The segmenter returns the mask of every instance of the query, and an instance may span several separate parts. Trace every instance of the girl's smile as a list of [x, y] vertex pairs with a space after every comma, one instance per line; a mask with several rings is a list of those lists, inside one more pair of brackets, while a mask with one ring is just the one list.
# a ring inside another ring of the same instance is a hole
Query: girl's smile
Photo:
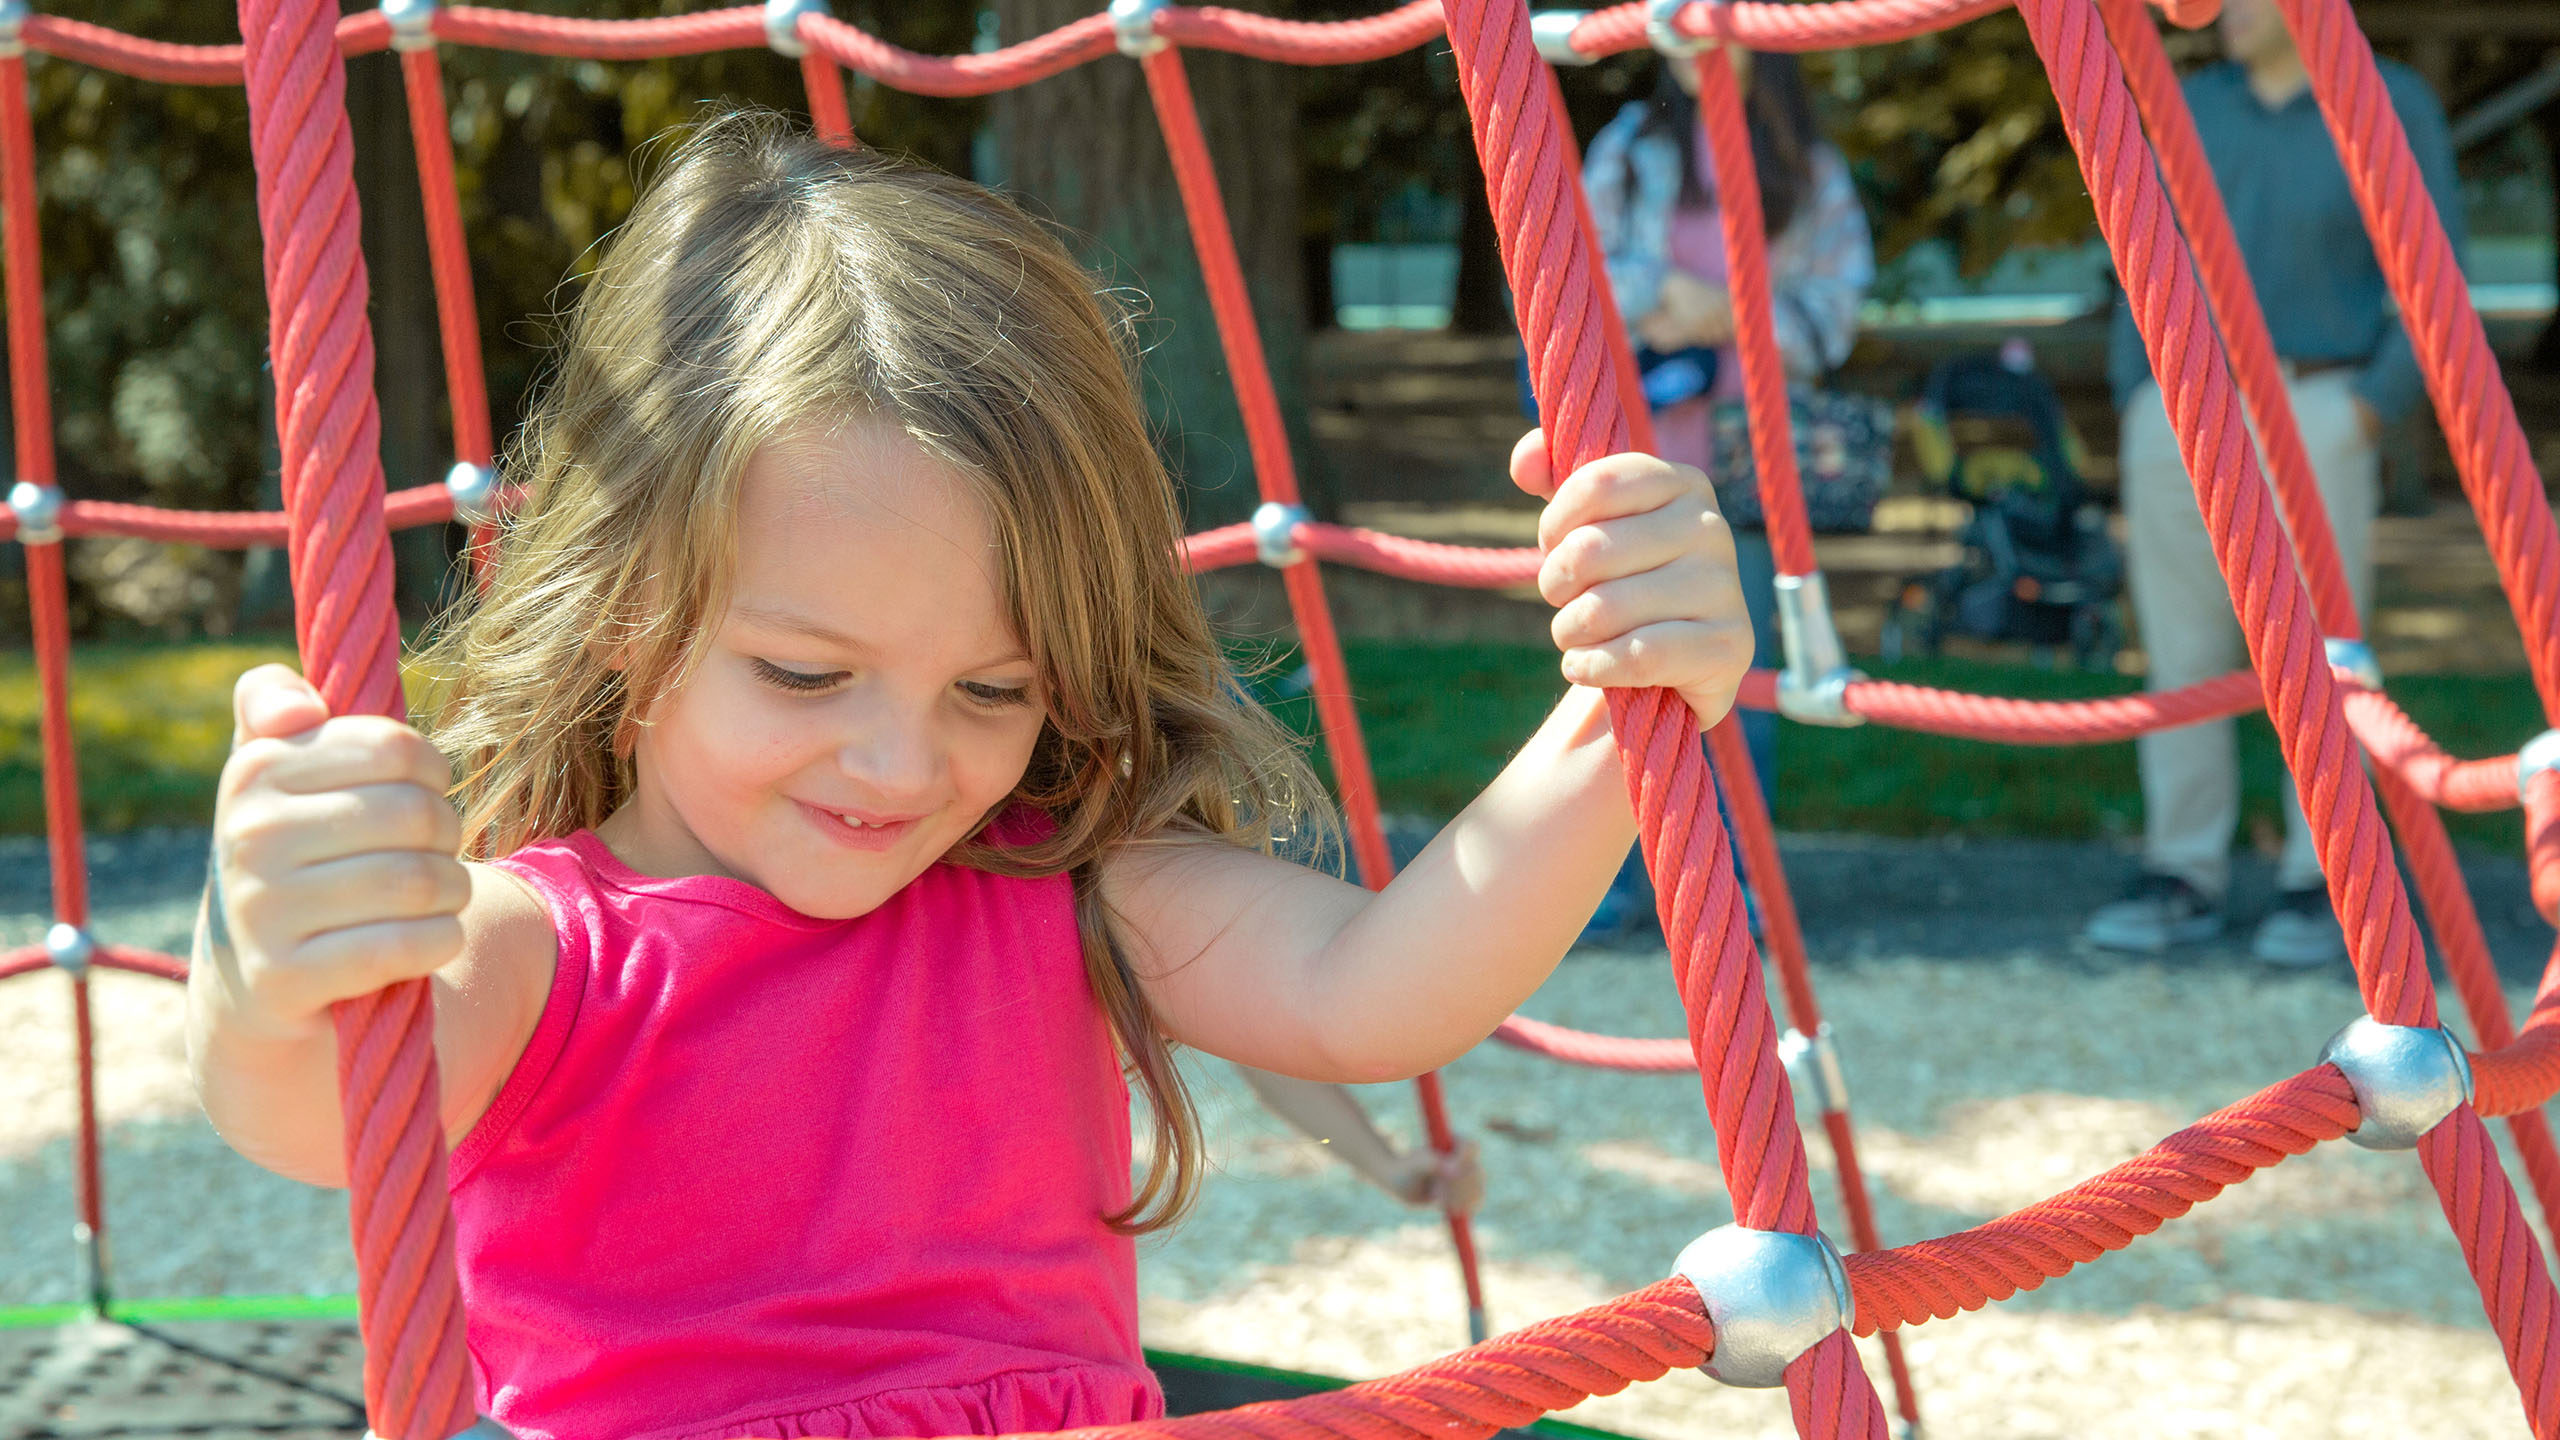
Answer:
[[740, 483], [732, 589], [693, 672], [649, 709], [637, 738], [634, 798], [597, 831], [627, 863], [647, 874], [724, 874], [760, 886], [799, 911], [828, 918], [865, 914], [925, 870], [1007, 798], [1021, 778], [1044, 719], [1037, 676], [1009, 617], [998, 547], [971, 478], [887, 422], [866, 419], [831, 428], [812, 423], [785, 432], [755, 452]]

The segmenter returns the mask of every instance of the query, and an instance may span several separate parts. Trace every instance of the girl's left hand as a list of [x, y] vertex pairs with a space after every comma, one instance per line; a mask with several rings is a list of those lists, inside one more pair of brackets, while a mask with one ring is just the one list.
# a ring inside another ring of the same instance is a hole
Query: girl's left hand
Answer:
[[1665, 687], [1681, 693], [1705, 729], [1727, 715], [1752, 657], [1753, 636], [1737, 576], [1734, 543], [1703, 472], [1637, 452], [1601, 457], [1556, 484], [1542, 430], [1532, 430], [1515, 447], [1509, 468], [1522, 490], [1548, 500], [1540, 522], [1540, 594], [1558, 609], [1551, 627], [1569, 683], [1606, 687]]

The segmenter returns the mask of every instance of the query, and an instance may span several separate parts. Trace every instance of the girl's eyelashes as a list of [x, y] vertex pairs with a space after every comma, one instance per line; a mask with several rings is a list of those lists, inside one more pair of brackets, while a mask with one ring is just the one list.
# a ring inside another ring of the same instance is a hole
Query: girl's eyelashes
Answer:
[[[816, 672], [797, 670], [760, 658], [750, 660], [752, 671], [765, 683], [787, 692], [806, 694], [830, 689], [849, 677], [852, 672], [839, 670]], [[1012, 686], [973, 681], [959, 683], [958, 689], [974, 704], [987, 710], [1003, 710], [1032, 704], [1032, 687], [1028, 685]]]
[[826, 689], [845, 677], [849, 672], [840, 671], [810, 672], [794, 670], [757, 657], [751, 660], [751, 667], [761, 680], [782, 690], [805, 693]]
[[1031, 687], [1027, 685], [1019, 686], [1007, 686], [976, 682], [963, 682], [960, 687], [973, 701], [989, 709], [1003, 709], [1031, 704]]

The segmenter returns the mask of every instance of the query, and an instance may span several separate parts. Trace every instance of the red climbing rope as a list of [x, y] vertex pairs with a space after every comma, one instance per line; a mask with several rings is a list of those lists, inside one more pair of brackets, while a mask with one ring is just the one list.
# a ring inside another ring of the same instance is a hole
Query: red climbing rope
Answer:
[[[326, 0], [240, 0], [259, 206], [297, 629], [305, 672], [333, 715], [403, 713], [388, 534], [384, 523], [367, 281], [360, 246], [343, 66]], [[366, 1363], [366, 1402], [371, 1431], [385, 1440], [447, 1440], [472, 1420], [471, 1370], [463, 1345], [463, 1315], [454, 1273], [428, 986], [422, 978], [334, 1006]]]
[[[1610, 711], [1717, 1139], [1719, 1159], [1738, 1223], [1751, 1228], [1809, 1233], [1816, 1227], [1806, 1159], [1754, 948], [1711, 795], [1695, 717], [1671, 691], [1609, 693]], [[1603, 336], [1618, 323], [1594, 277], [1598, 260], [1577, 202], [1578, 155], [1541, 88], [1545, 84], [1523, 7], [1451, 0], [1447, 27], [1513, 293], [1549, 451], [1559, 475], [1628, 446], [1627, 417]], [[1800, 1435], [1883, 1437], [1886, 1414], [1844, 1330], [1815, 1345], [1787, 1368], [1787, 1385]]]
[[2548, 720], [2560, 724], [2560, 535], [2517, 416], [2456, 258], [2365, 39], [2344, 0], [2278, 0], [2294, 36], [2417, 356], [2469, 499], [2477, 512], [2520, 629]]

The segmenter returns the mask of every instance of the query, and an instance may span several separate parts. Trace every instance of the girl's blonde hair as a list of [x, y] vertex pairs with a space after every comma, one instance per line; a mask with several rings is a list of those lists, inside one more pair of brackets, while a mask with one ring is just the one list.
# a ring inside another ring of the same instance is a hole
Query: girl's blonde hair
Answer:
[[424, 660], [438, 682], [431, 733], [458, 766], [466, 855], [484, 858], [600, 823], [632, 793], [635, 716], [685, 678], [727, 601], [739, 477], [758, 446], [804, 419], [876, 416], [970, 477], [1000, 540], [1006, 603], [1050, 701], [1046, 723], [1014, 798], [1051, 816], [1055, 830], [1035, 845], [998, 849], [971, 837], [950, 858], [1002, 874], [1071, 876], [1089, 979], [1154, 1118], [1151, 1168], [1115, 1226], [1136, 1232], [1170, 1223], [1195, 1196], [1202, 1162], [1198, 1115], [1102, 903], [1098, 866], [1115, 845], [1188, 830], [1267, 847], [1284, 815], [1328, 815], [1290, 736], [1238, 689], [1177, 556], [1180, 515], [1137, 399], [1128, 315], [1041, 225], [981, 186], [872, 153], [831, 148], [769, 113], [728, 113], [701, 124], [642, 196], [571, 313], [561, 364], [506, 465], [527, 499], [505, 525], [488, 589], [433, 637]]

